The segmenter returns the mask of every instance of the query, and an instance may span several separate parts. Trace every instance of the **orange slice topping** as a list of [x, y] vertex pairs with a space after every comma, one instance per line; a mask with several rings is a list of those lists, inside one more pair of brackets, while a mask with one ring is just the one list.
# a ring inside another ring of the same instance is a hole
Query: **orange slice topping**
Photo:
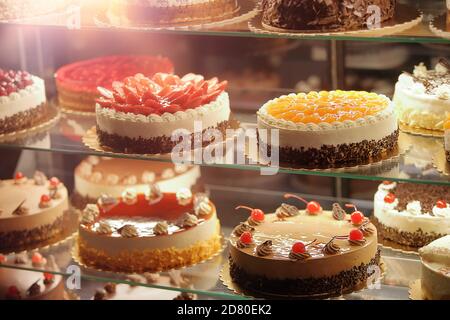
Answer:
[[356, 120], [370, 115], [374, 115], [387, 108], [390, 102], [386, 97], [373, 93], [361, 91], [344, 91], [339, 90], [335, 91], [325, 91], [304, 93], [300, 93], [295, 95], [282, 97], [270, 103], [267, 108], [267, 112], [272, 116], [276, 118], [294, 122], [295, 123], [318, 123], [325, 122], [329, 123], [336, 122], [341, 122], [347, 120]]

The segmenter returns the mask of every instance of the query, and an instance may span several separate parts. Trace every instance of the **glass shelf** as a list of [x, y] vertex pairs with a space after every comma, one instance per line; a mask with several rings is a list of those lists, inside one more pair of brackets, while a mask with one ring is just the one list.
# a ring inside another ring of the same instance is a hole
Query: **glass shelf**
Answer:
[[[438, 36], [430, 29], [430, 22], [439, 17], [445, 21], [445, 5], [444, 1], [435, 0], [429, 1], [410, 0], [398, 1], [412, 10], [417, 11], [417, 17], [423, 12], [423, 18], [421, 22], [409, 29], [388, 35], [376, 34], [365, 35], [362, 33], [322, 35], [318, 34], [309, 35], [304, 33], [301, 37], [285, 33], [271, 33], [271, 34], [252, 32], [248, 25], [248, 21], [254, 21], [260, 19], [259, 16], [236, 23], [223, 26], [216, 26], [213, 24], [207, 27], [185, 28], [161, 28], [115, 27], [109, 26], [107, 21], [103, 17], [105, 8], [91, 8], [91, 6], [85, 4], [76, 6], [72, 6], [65, 10], [43, 17], [36, 17], [26, 20], [6, 21], [0, 22], [0, 25], [22, 26], [25, 27], [44, 27], [68, 29], [77, 29], [107, 31], [119, 32], [123, 31], [144, 32], [166, 34], [200, 35], [217, 36], [250, 37], [273, 38], [292, 38], [314, 40], [343, 40], [366, 41], [396, 42], [411, 43], [450, 43], [450, 38], [446, 39]], [[80, 18], [74, 19], [74, 13]]]

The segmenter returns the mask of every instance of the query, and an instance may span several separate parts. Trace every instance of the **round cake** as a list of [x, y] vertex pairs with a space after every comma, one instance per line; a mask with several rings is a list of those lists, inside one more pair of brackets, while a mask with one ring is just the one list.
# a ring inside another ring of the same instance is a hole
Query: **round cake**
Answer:
[[55, 74], [59, 102], [64, 108], [82, 111], [95, 112], [95, 100], [99, 95], [97, 89], [98, 86], [111, 89], [114, 81], [118, 81], [128, 76], [134, 75], [138, 72], [150, 77], [159, 72], [173, 73], [173, 64], [169, 59], [162, 57], [131, 55], [123, 56], [107, 56], [81, 61], [66, 65], [57, 70]]
[[48, 117], [48, 108], [46, 102], [46, 98], [44, 81], [40, 78], [32, 75], [25, 71], [17, 71], [0, 69], [0, 134], [13, 132], [35, 126], [45, 121]]
[[235, 228], [230, 240], [230, 274], [233, 281], [247, 290], [271, 295], [296, 296], [309, 296], [313, 295], [330, 296], [346, 293], [365, 287], [368, 280], [378, 266], [380, 257], [377, 242], [376, 228], [357, 209], [350, 215], [336, 203], [331, 211], [324, 211], [316, 201], [307, 202], [306, 211], [284, 202], [273, 214], [264, 214], [261, 210], [248, 208], [252, 211], [249, 219]]
[[413, 75], [405, 72], [400, 75], [395, 87], [395, 92], [393, 100], [395, 110], [400, 123], [414, 128], [443, 131], [446, 118], [450, 113], [450, 66], [448, 62], [442, 59], [436, 66], [434, 70], [428, 70], [426, 66], [422, 63], [414, 68]]
[[270, 142], [273, 128], [278, 131], [279, 141], [274, 147], [279, 146], [279, 162], [308, 167], [321, 168], [349, 166], [363, 164], [381, 157], [387, 153], [397, 149], [398, 131], [397, 121], [389, 98], [373, 93], [354, 91], [327, 91], [293, 94], [273, 99], [262, 106], [257, 113], [258, 139], [259, 145], [267, 149], [269, 153], [272, 146]]
[[54, 177], [48, 180], [42, 172], [37, 171], [32, 178], [28, 178], [20, 172], [16, 173], [14, 179], [1, 181], [0, 186], [0, 251], [18, 251], [15, 249], [23, 249], [29, 246], [37, 246], [41, 243], [59, 236], [62, 231], [64, 214], [68, 208], [68, 191], [58, 179]]
[[396, 0], [337, 0], [333, 1], [315, 0], [262, 0], [262, 21], [265, 26], [275, 28], [295, 30], [313, 31], [317, 32], [324, 31], [345, 31], [361, 29], [368, 27], [368, 21], [372, 21], [371, 17], [379, 11], [381, 23], [390, 19], [394, 16], [395, 10]]
[[192, 148], [198, 144], [205, 146], [209, 144], [212, 140], [204, 139], [198, 142], [195, 138], [194, 132], [202, 133], [207, 129], [218, 129], [224, 136], [225, 130], [229, 127], [230, 109], [228, 93], [224, 91], [227, 85], [226, 81], [219, 82], [217, 78], [206, 80], [201, 75], [187, 74], [181, 78], [175, 75], [159, 73], [151, 78], [138, 74], [133, 77], [129, 77], [120, 82], [115, 82], [113, 91], [99, 88], [102, 97], [98, 99], [96, 108], [97, 134], [99, 142], [103, 147], [108, 147], [119, 152], [145, 154], [168, 153], [178, 144], [180, 139], [171, 140], [172, 134], [178, 130], [183, 136], [183, 141], [188, 139]]
[[188, 24], [194, 24], [217, 21], [233, 17], [239, 10], [238, 0], [137, 0], [112, 0], [107, 15], [113, 24], [129, 26], [136, 26], [140, 25], [157, 26]]
[[447, 116], [446, 122], [444, 124], [444, 131], [445, 129], [444, 138], [444, 145], [446, 157], [447, 161], [450, 162], [450, 112]]
[[74, 192], [72, 196], [72, 204], [79, 209], [83, 209], [89, 203], [96, 203], [98, 199], [103, 195], [107, 195], [113, 197], [120, 197], [125, 189], [132, 187], [139, 193], [143, 193], [147, 189], [149, 184], [156, 183], [162, 192], [175, 192], [180, 188], [186, 188], [190, 189], [195, 186], [200, 176], [200, 168], [196, 166], [191, 166], [166, 162], [162, 162], [89, 156], [76, 167], [74, 174], [75, 183]]
[[15, 20], [27, 18], [32, 18], [37, 16], [49, 14], [63, 8], [70, 2], [67, 0], [54, 0], [50, 1], [46, 0], [0, 0], [0, 20]]
[[[23, 252], [23, 253], [5, 256], [0, 254], [0, 300], [6, 299], [11, 300], [62, 300], [65, 298], [64, 291], [64, 285], [62, 276], [46, 272], [43, 270], [59, 272], [60, 271], [55, 262], [53, 256], [47, 258], [43, 257], [40, 253], [36, 252], [31, 253]], [[22, 270], [15, 268], [2, 267], [1, 265], [32, 269], [42, 269], [42, 272]]]
[[378, 232], [384, 238], [406, 246], [417, 247], [421, 247], [440, 237], [450, 234], [450, 188], [446, 186], [399, 183], [385, 181], [379, 186], [374, 198], [374, 217], [378, 227]]
[[194, 197], [188, 189], [181, 189], [174, 193], [161, 193], [156, 185], [151, 185], [145, 194], [138, 193], [133, 189], [127, 189], [121, 198], [101, 198], [98, 205], [92, 204], [87, 205], [83, 213], [79, 229], [78, 245], [80, 259], [84, 264], [97, 268], [119, 272], [151, 272], [183, 267], [200, 262], [216, 254], [221, 248], [220, 225], [216, 215], [215, 207], [204, 194], [196, 194]]

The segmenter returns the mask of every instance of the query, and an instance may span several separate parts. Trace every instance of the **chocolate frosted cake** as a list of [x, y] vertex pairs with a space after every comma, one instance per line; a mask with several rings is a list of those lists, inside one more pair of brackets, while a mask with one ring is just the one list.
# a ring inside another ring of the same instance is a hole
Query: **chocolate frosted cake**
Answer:
[[396, 0], [290, 0], [262, 0], [262, 7], [263, 14], [262, 19], [263, 24], [270, 27], [274, 27], [284, 29], [312, 31], [341, 31], [354, 30], [366, 27], [369, 20], [377, 11], [370, 6], [378, 6], [381, 14], [381, 22], [391, 19], [394, 14]]

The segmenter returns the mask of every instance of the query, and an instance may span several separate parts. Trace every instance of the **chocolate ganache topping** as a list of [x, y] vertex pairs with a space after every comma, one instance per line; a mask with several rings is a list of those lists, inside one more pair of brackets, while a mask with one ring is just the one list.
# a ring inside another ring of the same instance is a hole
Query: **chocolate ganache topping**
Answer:
[[299, 210], [296, 206], [290, 205], [286, 203], [282, 203], [280, 207], [276, 210], [276, 214], [278, 218], [283, 219], [294, 216], [299, 214]]
[[271, 240], [267, 240], [265, 241], [256, 247], [256, 254], [259, 256], [266, 256], [272, 253], [272, 242]]
[[332, 214], [334, 219], [339, 220], [344, 220], [346, 216], [346, 213], [344, 209], [337, 203], [333, 203], [332, 208]]
[[242, 234], [243, 233], [247, 231], [249, 232], [253, 232], [255, 231], [254, 227], [251, 226], [244, 222], [241, 222], [233, 231], [233, 233], [237, 236], [241, 236]]

